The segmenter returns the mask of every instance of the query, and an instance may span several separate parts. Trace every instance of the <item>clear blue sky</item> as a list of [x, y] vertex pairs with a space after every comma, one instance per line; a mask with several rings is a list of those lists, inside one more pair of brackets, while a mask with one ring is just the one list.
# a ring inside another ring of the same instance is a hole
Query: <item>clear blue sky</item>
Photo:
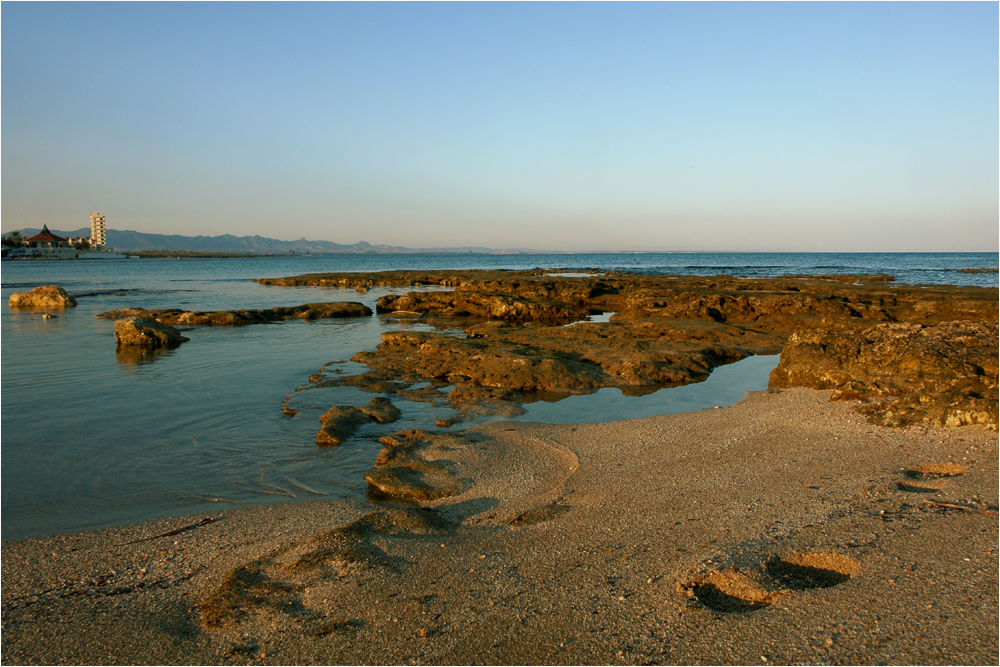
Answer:
[[69, 230], [88, 225], [91, 209], [106, 214], [109, 228], [184, 235], [230, 234], [403, 245], [586, 250], [765, 250], [784, 251], [997, 250], [1000, 185], [998, 2], [890, 3], [82, 3], [2, 2], [2, 228], [41, 227]]

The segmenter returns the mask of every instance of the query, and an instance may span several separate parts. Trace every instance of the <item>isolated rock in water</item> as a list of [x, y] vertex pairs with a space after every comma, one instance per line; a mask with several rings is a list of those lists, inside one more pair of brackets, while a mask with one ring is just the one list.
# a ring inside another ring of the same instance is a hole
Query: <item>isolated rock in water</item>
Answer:
[[370, 422], [389, 423], [396, 421], [402, 413], [387, 399], [381, 396], [372, 398], [368, 406], [360, 408], [349, 406], [333, 406], [320, 417], [321, 426], [316, 438], [316, 444], [321, 446], [340, 445], [346, 438], [351, 437], [360, 426]]
[[129, 318], [115, 321], [115, 336], [118, 347], [131, 346], [155, 349], [175, 346], [190, 339], [181, 335], [178, 330], [171, 326], [152, 321], [135, 318]]
[[352, 435], [361, 426], [372, 421], [371, 417], [360, 409], [349, 406], [333, 406], [320, 417], [321, 427], [317, 433], [316, 444], [322, 446], [340, 445], [344, 440]]
[[950, 426], [978, 424], [998, 428], [998, 326], [994, 324], [952, 321], [931, 325], [899, 323], [879, 325], [861, 330], [813, 330], [793, 334], [782, 353], [780, 363], [770, 375], [770, 386], [775, 388], [797, 386], [834, 390], [833, 399], [865, 401], [860, 411], [872, 422], [890, 426], [901, 426], [921, 422]]
[[59, 309], [78, 306], [76, 300], [67, 294], [64, 289], [56, 285], [46, 285], [35, 288], [28, 292], [10, 294], [8, 305], [12, 308], [55, 308]]
[[401, 411], [396, 407], [386, 398], [378, 396], [371, 399], [369, 406], [363, 407], [360, 409], [371, 418], [379, 423], [390, 423], [398, 420], [401, 415]]

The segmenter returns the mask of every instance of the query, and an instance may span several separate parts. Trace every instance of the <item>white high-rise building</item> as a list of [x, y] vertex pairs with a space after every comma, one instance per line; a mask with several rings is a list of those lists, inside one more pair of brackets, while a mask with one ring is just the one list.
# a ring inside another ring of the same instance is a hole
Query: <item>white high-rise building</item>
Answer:
[[106, 243], [105, 216], [95, 212], [91, 212], [90, 216], [91, 226], [91, 245], [104, 247]]

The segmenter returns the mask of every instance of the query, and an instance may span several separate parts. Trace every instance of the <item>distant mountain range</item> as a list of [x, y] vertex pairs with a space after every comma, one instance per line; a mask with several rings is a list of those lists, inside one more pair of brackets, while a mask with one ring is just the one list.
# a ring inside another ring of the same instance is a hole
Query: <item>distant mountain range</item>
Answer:
[[[522, 249], [501, 250], [479, 247], [425, 248], [418, 249], [385, 245], [373, 245], [363, 241], [349, 245], [326, 241], [306, 240], [287, 241], [257, 236], [236, 236], [228, 234], [217, 236], [193, 236], [151, 234], [125, 230], [106, 229], [107, 245], [120, 251], [129, 252], [154, 251], [168, 251], [255, 254], [373, 254], [400, 253], [468, 253], [501, 254], [537, 253], [542, 251]], [[69, 231], [49, 230], [54, 234], [64, 237], [90, 237], [89, 227]], [[36, 228], [16, 229], [24, 238], [37, 234], [40, 230]]]

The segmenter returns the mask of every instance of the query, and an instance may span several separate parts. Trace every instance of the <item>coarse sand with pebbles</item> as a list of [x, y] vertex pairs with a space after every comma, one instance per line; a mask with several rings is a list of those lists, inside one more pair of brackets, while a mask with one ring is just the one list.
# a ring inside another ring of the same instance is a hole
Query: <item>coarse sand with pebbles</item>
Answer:
[[291, 504], [180, 518], [100, 532], [2, 544], [2, 663], [14, 664], [998, 664], [998, 433], [980, 427], [891, 429], [867, 424], [848, 402], [829, 402], [829, 392], [796, 389], [754, 394], [731, 408], [594, 425], [560, 426], [495, 422], [445, 440], [423, 454], [466, 482], [461, 495], [420, 504], [336, 503]]

